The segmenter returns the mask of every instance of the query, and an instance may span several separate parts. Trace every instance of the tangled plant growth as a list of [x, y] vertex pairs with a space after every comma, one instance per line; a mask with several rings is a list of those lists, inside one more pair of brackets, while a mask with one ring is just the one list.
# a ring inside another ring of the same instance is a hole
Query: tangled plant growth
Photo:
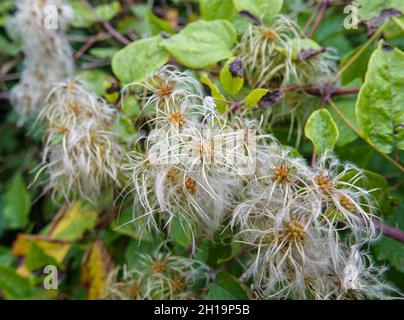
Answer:
[[[0, 296], [7, 299], [326, 299], [388, 299], [402, 296], [404, 224], [402, 210], [403, 140], [404, 107], [402, 66], [404, 62], [403, 1], [376, 3], [325, 0], [311, 1], [252, 0], [155, 1], [153, 5], [116, 1], [19, 0], [5, 2], [0, 8], [2, 33], [0, 39], [6, 49], [0, 51], [3, 66], [0, 71], [2, 108], [1, 120], [0, 177]], [[43, 270], [54, 265], [60, 277], [49, 280]]]

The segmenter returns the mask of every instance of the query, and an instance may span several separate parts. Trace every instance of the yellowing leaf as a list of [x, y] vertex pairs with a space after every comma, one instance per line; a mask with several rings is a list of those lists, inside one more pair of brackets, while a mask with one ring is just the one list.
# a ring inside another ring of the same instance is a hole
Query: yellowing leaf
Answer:
[[70, 248], [71, 244], [63, 240], [53, 239], [46, 237], [34, 235], [24, 234], [19, 234], [13, 245], [12, 251], [15, 256], [24, 256], [24, 257], [28, 254], [32, 244], [35, 243], [45, 254], [54, 259], [59, 263], [63, 261], [67, 253]]
[[228, 60], [225, 64], [220, 73], [220, 80], [222, 85], [224, 89], [229, 95], [233, 96], [239, 92], [243, 86], [244, 82], [244, 75], [242, 62], [238, 57], [233, 57]]
[[204, 73], [201, 77], [201, 82], [209, 92], [208, 91], [208, 95], [213, 97], [215, 100], [216, 105], [219, 112], [224, 113], [227, 109], [227, 103], [224, 102], [225, 98], [218, 88], [217, 87], [208, 77], [206, 73]]
[[107, 291], [109, 284], [109, 274], [113, 267], [112, 261], [108, 252], [106, 248], [100, 240], [96, 240], [91, 246], [86, 253], [83, 262], [81, 269], [81, 278], [83, 283], [87, 290], [88, 299], [94, 300], [99, 299], [104, 299], [107, 295]]
[[97, 211], [90, 209], [86, 209], [83, 205], [78, 202], [71, 205], [67, 210], [62, 211], [61, 215], [54, 221], [53, 226], [49, 234], [50, 238], [59, 239], [70, 241], [81, 239], [84, 234], [87, 230], [91, 230], [96, 225]]
[[274, 106], [276, 104], [283, 98], [283, 94], [280, 90], [276, 89], [275, 89], [271, 91], [266, 89], [259, 88], [257, 89], [252, 90], [246, 98], [245, 102], [245, 106], [248, 108], [270, 108]]

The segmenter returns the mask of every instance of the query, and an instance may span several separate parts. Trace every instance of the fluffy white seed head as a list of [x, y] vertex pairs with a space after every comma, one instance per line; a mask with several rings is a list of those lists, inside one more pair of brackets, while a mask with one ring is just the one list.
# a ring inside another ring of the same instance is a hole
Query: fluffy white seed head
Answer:
[[118, 177], [124, 158], [124, 151], [111, 127], [116, 115], [115, 110], [104, 101], [85, 89], [79, 82], [75, 81], [57, 85], [50, 96], [49, 101], [43, 110], [40, 116], [48, 121], [45, 134], [46, 138], [43, 153], [42, 165], [38, 173], [45, 171], [47, 176], [45, 183], [45, 191], [50, 190], [55, 199], [63, 198], [68, 201], [79, 197], [94, 203], [101, 198], [104, 193], [121, 184]]
[[116, 271], [112, 276], [112, 283], [109, 292], [112, 299], [126, 300], [143, 299], [168, 299], [173, 300], [194, 299], [198, 297], [197, 293], [193, 289], [194, 285], [198, 282], [202, 283], [202, 289], [209, 279], [209, 268], [203, 263], [196, 260], [192, 260], [182, 257], [160, 252], [156, 252], [151, 255], [141, 254], [135, 267], [129, 270], [123, 269], [123, 274], [121, 278]]
[[[62, 81], [71, 76], [74, 70], [74, 63], [71, 48], [64, 33], [66, 30], [72, 18], [72, 12], [69, 6], [64, 1], [58, 0], [21, 0], [17, 2], [17, 12], [10, 20], [8, 27], [9, 32], [12, 37], [20, 40], [25, 57], [24, 62], [24, 66], [19, 83], [11, 90], [11, 101], [20, 118], [17, 124], [21, 125], [28, 120], [35, 118], [45, 104], [46, 98], [53, 86], [55, 82]], [[47, 25], [56, 22], [56, 26]]]

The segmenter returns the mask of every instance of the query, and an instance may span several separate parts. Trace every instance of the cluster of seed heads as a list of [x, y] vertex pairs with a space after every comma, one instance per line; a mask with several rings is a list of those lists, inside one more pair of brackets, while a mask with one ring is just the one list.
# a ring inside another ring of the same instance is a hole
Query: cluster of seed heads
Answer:
[[[214, 125], [221, 130], [230, 127], [222, 117], [216, 113], [214, 105], [206, 109], [202, 98], [182, 89], [182, 85], [197, 84], [171, 67], [165, 67], [145, 82], [150, 91], [143, 98], [147, 108], [152, 102], [158, 116], [149, 121], [153, 129], [145, 139], [143, 152], [134, 154], [128, 166], [132, 173], [135, 194], [143, 210], [141, 217], [147, 217], [148, 225], [159, 230], [168, 226], [173, 216], [180, 217], [187, 228], [202, 224], [205, 233], [212, 236], [221, 224], [230, 222], [230, 227], [237, 231], [237, 239], [251, 247], [252, 257], [243, 278], [252, 280], [252, 292], [258, 292], [262, 298], [336, 299], [343, 298], [384, 298], [394, 289], [379, 278], [385, 269], [376, 267], [368, 253], [368, 245], [379, 237], [374, 222], [376, 209], [371, 196], [372, 190], [366, 190], [366, 177], [355, 165], [341, 163], [329, 152], [320, 157], [314, 166], [308, 165], [304, 159], [295, 155], [269, 135], [257, 135], [255, 148], [246, 153], [255, 155], [255, 170], [248, 175], [232, 175], [233, 169], [224, 164], [232, 162], [224, 158], [218, 165], [202, 160], [196, 164], [192, 162], [160, 163], [151, 159], [163, 159], [166, 151], [172, 151], [167, 134], [174, 135], [176, 141], [194, 141], [199, 129]], [[240, 127], [254, 123], [245, 119], [232, 127]], [[204, 149], [211, 149], [205, 140]], [[162, 86], [165, 95], [160, 95]], [[244, 148], [250, 147], [247, 143]]]
[[125, 155], [123, 148], [119, 143], [118, 135], [112, 131], [112, 125], [116, 118], [116, 110], [110, 106], [105, 101], [86, 89], [83, 83], [77, 80], [57, 84], [49, 94], [48, 101], [40, 113], [39, 118], [46, 120], [45, 137], [42, 166], [38, 171], [37, 176], [46, 170], [47, 177], [45, 181], [45, 191], [51, 190], [54, 199], [69, 201], [79, 198], [95, 203], [103, 198], [107, 193], [120, 186], [118, 177]]
[[366, 185], [366, 178], [360, 170], [353, 165], [340, 163], [334, 156], [328, 153], [322, 156], [313, 167], [307, 165], [303, 159], [295, 156], [276, 144], [260, 150], [257, 161], [257, 174], [251, 182], [244, 187], [242, 199], [234, 210], [231, 223], [232, 227], [238, 231], [238, 239], [253, 249], [244, 278], [252, 278], [252, 291], [265, 298], [322, 299], [365, 298], [385, 298], [395, 290], [388, 284], [384, 283], [380, 275], [384, 272], [384, 268], [378, 268], [369, 256], [368, 246], [380, 236], [375, 228], [374, 219], [375, 208], [372, 201], [371, 191], [361, 186]]
[[[44, 105], [46, 98], [53, 86], [55, 82], [63, 81], [72, 75], [74, 70], [74, 62], [71, 48], [67, 39], [64, 33], [68, 27], [72, 17], [72, 11], [65, 1], [59, 0], [17, 0], [17, 13], [11, 18], [8, 28], [10, 36], [21, 42], [23, 51], [25, 56], [24, 63], [24, 67], [18, 84], [14, 86], [11, 92], [11, 101], [19, 117], [18, 123], [21, 125], [28, 120], [36, 117]], [[57, 17], [53, 17], [57, 22], [57, 28], [48, 28], [46, 21], [46, 9], [51, 6], [57, 10]]]
[[[134, 151], [126, 152], [112, 129], [117, 111], [90, 91], [78, 80], [63, 82], [73, 74], [72, 51], [63, 33], [71, 20], [71, 10], [60, 0], [22, 0], [17, 2], [18, 10], [10, 25], [11, 34], [21, 39], [25, 56], [24, 68], [20, 82], [12, 91], [12, 101], [23, 122], [32, 115], [39, 114], [39, 119], [46, 120], [43, 160], [37, 176], [46, 171], [45, 192], [50, 190], [54, 198], [69, 201], [80, 198], [96, 204], [109, 190], [130, 185], [130, 193], [134, 195], [134, 224], [142, 229], [145, 223], [149, 229], [159, 231], [169, 228], [174, 218], [178, 219], [185, 230], [197, 230], [212, 240], [219, 227], [230, 227], [236, 234], [236, 239], [251, 248], [243, 280], [251, 283], [252, 296], [263, 298], [333, 299], [352, 298], [385, 298], [395, 290], [381, 279], [384, 269], [376, 266], [370, 257], [368, 247], [379, 236], [374, 223], [375, 205], [361, 170], [350, 164], [342, 164], [330, 153], [323, 154], [312, 167], [269, 135], [245, 136], [241, 145], [231, 144], [240, 137], [240, 130], [248, 132], [257, 121], [232, 117], [218, 113], [215, 102], [211, 97], [204, 97], [199, 81], [171, 66], [165, 66], [141, 83], [133, 83], [124, 88], [133, 87], [140, 97], [143, 111], [152, 108], [154, 112], [139, 130], [140, 136]], [[285, 16], [278, 16], [271, 25], [251, 25], [243, 36], [237, 51], [246, 72], [246, 78], [252, 86], [260, 86], [275, 82], [282, 85], [296, 82], [311, 83], [326, 78], [334, 72], [334, 64], [331, 58], [305, 38], [295, 23]], [[209, 279], [209, 269], [202, 262], [157, 252], [152, 255], [140, 255], [137, 267], [128, 271], [124, 268], [122, 281], [118, 270], [113, 276], [110, 291], [111, 299], [196, 299], [194, 287], [201, 280], [203, 289]], [[59, 23], [57, 30], [44, 27], [44, 5], [57, 6]], [[250, 170], [240, 172], [240, 165], [250, 164]], [[121, 170], [128, 181], [117, 179]]]
[[[196, 260], [192, 260], [182, 257], [157, 251], [151, 255], [141, 254], [135, 267], [128, 270], [125, 266], [122, 270], [118, 269], [111, 276], [111, 283], [109, 289], [109, 296], [112, 299], [125, 300], [138, 300], [148, 299], [152, 300], [161, 299], [184, 300], [196, 299], [199, 297], [210, 278], [209, 269], [205, 264]], [[199, 295], [196, 286], [200, 288]]]
[[[188, 74], [180, 72], [171, 66], [166, 66], [154, 74], [143, 84], [131, 84], [131, 86], [141, 86], [145, 89], [142, 94], [143, 108], [153, 107], [156, 113], [145, 125], [149, 125], [149, 135], [139, 138], [144, 148], [139, 152], [132, 152], [128, 170], [132, 177], [135, 194], [135, 205], [134, 212], [139, 215], [134, 219], [146, 218], [147, 225], [157, 230], [170, 225], [174, 217], [179, 218], [191, 231], [195, 225], [201, 226], [211, 238], [229, 211], [232, 191], [240, 178], [235, 173], [236, 167], [226, 160], [219, 149], [235, 138], [235, 131], [230, 131], [223, 118], [218, 114], [213, 100], [202, 96], [200, 83]], [[240, 152], [240, 158], [244, 156]]]
[[282, 85], [287, 85], [293, 83], [315, 84], [329, 80], [330, 76], [334, 74], [337, 67], [334, 56], [330, 51], [320, 47], [314, 42], [309, 39], [304, 37], [303, 33], [294, 21], [286, 16], [278, 15], [270, 25], [258, 24], [252, 24], [246, 29], [236, 50], [237, 54], [241, 59], [245, 68], [246, 78], [250, 85], [254, 87], [268, 86], [272, 83], [278, 83]]

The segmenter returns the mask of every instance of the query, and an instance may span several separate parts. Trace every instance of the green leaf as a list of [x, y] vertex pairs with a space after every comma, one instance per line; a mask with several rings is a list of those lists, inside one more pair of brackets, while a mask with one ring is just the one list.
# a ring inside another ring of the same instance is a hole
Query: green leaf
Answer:
[[222, 19], [231, 20], [235, 16], [236, 12], [235, 8], [233, 4], [233, 0], [200, 0], [200, 8], [201, 14], [203, 19], [207, 20], [211, 20]]
[[89, 50], [89, 54], [96, 57], [103, 59], [108, 58], [112, 58], [114, 54], [118, 51], [118, 48], [112, 47], [107, 47], [103, 48], [93, 48]]
[[160, 36], [156, 36], [150, 38], [136, 41], [117, 52], [112, 59], [112, 69], [117, 78], [124, 84], [132, 82], [140, 82], [167, 62], [169, 58], [169, 53], [159, 45], [162, 40]]
[[312, 113], [308, 119], [305, 126], [305, 136], [311, 140], [318, 155], [319, 154], [323, 154], [326, 150], [332, 150], [337, 142], [339, 136], [339, 132], [337, 127], [332, 117], [329, 112], [325, 109], [320, 109]]
[[122, 113], [117, 117], [117, 118], [113, 125], [114, 131], [118, 134], [122, 141], [128, 144], [132, 144], [136, 141], [137, 134], [132, 122], [129, 117]]
[[173, 27], [166, 21], [162, 19], [155, 15], [148, 5], [144, 5], [138, 4], [140, 5], [131, 6], [130, 11], [134, 14], [136, 18], [133, 24], [132, 23], [132, 28], [139, 34], [145, 36], [155, 35], [159, 35], [162, 31], [169, 33], [169, 34], [174, 33]]
[[195, 256], [196, 260], [204, 261], [206, 263], [210, 266], [214, 268], [232, 258], [232, 248], [231, 244], [227, 244], [209, 241], [207, 240], [202, 240], [199, 246]]
[[220, 80], [223, 87], [226, 92], [231, 96], [233, 96], [239, 92], [243, 86], [244, 82], [244, 75], [242, 63], [240, 59], [236, 57], [232, 57], [225, 64], [221, 70], [220, 75]]
[[153, 13], [152, 10], [148, 9], [147, 12], [147, 17], [149, 25], [150, 30], [152, 34], [153, 35], [157, 35], [164, 31], [171, 34], [175, 32], [174, 31], [171, 25], [166, 21], [160, 18]]
[[81, 0], [70, 0], [69, 3], [73, 11], [73, 19], [72, 26], [78, 28], [84, 27], [85, 28], [91, 26], [97, 22], [96, 14], [103, 20], [108, 21], [110, 20], [121, 11], [121, 7], [119, 1], [113, 1], [109, 3], [98, 5], [100, 6], [95, 7], [95, 13], [90, 10]]
[[79, 77], [85, 84], [88, 89], [94, 92], [98, 95], [103, 95], [106, 93], [106, 89], [104, 85], [107, 82], [112, 82], [114, 79], [111, 75], [101, 70], [97, 69], [93, 69], [89, 70], [82, 70], [78, 72], [77, 73], [77, 77]]
[[39, 246], [34, 243], [32, 243], [29, 250], [25, 260], [25, 264], [28, 270], [33, 271], [37, 270], [47, 265], [53, 265], [58, 266], [59, 264], [54, 258], [46, 254]]
[[168, 50], [180, 63], [187, 67], [196, 69], [208, 67], [220, 61], [231, 57], [233, 47], [236, 42], [236, 32], [232, 24], [225, 20], [204, 21], [202, 20], [188, 24], [180, 33], [162, 41], [162, 46]]
[[126, 249], [125, 254], [125, 262], [129, 268], [134, 268], [139, 267], [139, 261], [141, 261], [141, 254], [146, 255], [150, 254], [161, 246], [161, 241], [148, 241], [136, 239], [132, 239], [129, 243]]
[[147, 106], [142, 108], [139, 104], [139, 101], [137, 96], [133, 95], [129, 95], [129, 96], [124, 98], [121, 110], [125, 115], [131, 119], [134, 119], [141, 115], [143, 116], [154, 115], [155, 115], [155, 110], [154, 106], [150, 105]]
[[[345, 85], [349, 83], [358, 78], [360, 78], [362, 82], [365, 77], [370, 57], [374, 49], [374, 46], [368, 46], [360, 56], [360, 57], [346, 69], [341, 76], [342, 84]], [[350, 62], [353, 57], [359, 52], [357, 51], [363, 50], [361, 45], [351, 51], [342, 58], [340, 64], [340, 68], [344, 68], [346, 64]]]
[[186, 223], [185, 221], [181, 221], [179, 218], [175, 217], [172, 221], [170, 230], [172, 239], [178, 244], [184, 248], [188, 249], [189, 247], [192, 243], [192, 234], [190, 228]]
[[371, 191], [372, 190], [371, 196], [373, 197], [377, 204], [381, 204], [385, 199], [386, 193], [388, 186], [388, 182], [384, 177], [377, 173], [364, 169], [360, 171], [364, 174], [365, 178], [358, 181], [356, 181], [356, 175], [358, 174], [358, 170], [351, 170], [346, 173], [341, 179], [343, 181], [355, 181], [355, 186]]
[[283, 5], [283, 0], [270, 0], [272, 1], [264, 0], [233, 0], [235, 6], [238, 12], [243, 11], [247, 11], [254, 15], [266, 24], [270, 24], [276, 16], [281, 10]]
[[21, 46], [15, 43], [8, 41], [4, 36], [0, 34], [0, 55], [4, 54], [8, 56], [14, 56], [19, 52], [21, 51]]
[[11, 266], [15, 260], [10, 248], [9, 247], [1, 246], [0, 247], [0, 266], [8, 267], [12, 267]]
[[248, 299], [248, 297], [245, 289], [241, 284], [238, 279], [237, 279], [232, 275], [230, 273], [224, 272], [219, 272], [216, 276], [215, 282], [219, 285], [224, 288], [233, 295], [237, 299]]
[[24, 299], [30, 296], [33, 292], [33, 286], [29, 279], [21, 276], [16, 273], [13, 269], [5, 267], [0, 264], [0, 291], [6, 299]]
[[[353, 145], [349, 144], [343, 147], [336, 149], [336, 153], [338, 157], [341, 160], [345, 162], [350, 162], [355, 164], [360, 167], [366, 167], [374, 151], [369, 145], [356, 145], [356, 142], [354, 142]], [[359, 142], [364, 143], [365, 142]]]
[[12, 181], [7, 190], [4, 196], [4, 209], [3, 213], [5, 221], [6, 227], [13, 229], [19, 229], [24, 228], [28, 224], [29, 220], [29, 216], [31, 205], [31, 201], [30, 196], [26, 188], [25, 183], [21, 175], [22, 174], [17, 174]]
[[356, 106], [356, 113], [359, 127], [364, 136], [383, 153], [391, 153], [394, 147], [404, 151], [404, 130], [401, 128], [404, 123], [404, 114], [403, 110], [404, 98], [404, 74], [402, 71], [404, 68], [404, 54], [401, 50], [385, 47], [381, 41], [378, 47], [370, 58], [369, 65], [364, 85], [361, 87]]
[[377, 17], [383, 10], [392, 8], [400, 10], [402, 12], [404, 12], [404, 0], [371, 0], [373, 1], [365, 0], [356, 0], [355, 3], [358, 8], [359, 17], [368, 20]]
[[[358, 137], [357, 135], [342, 119], [333, 109], [328, 110], [335, 121], [339, 132], [339, 137], [336, 143], [336, 147], [341, 147], [357, 139]], [[338, 97], [333, 100], [335, 104], [340, 111], [340, 112], [344, 114], [346, 118], [350, 119], [351, 122], [356, 128], [357, 126], [355, 111], [355, 105], [356, 101], [355, 96], [349, 96], [347, 97]]]
[[216, 106], [218, 110], [220, 113], [224, 113], [227, 109], [228, 107], [227, 103], [224, 102], [225, 98], [215, 84], [211, 81], [206, 73], [203, 73], [201, 77], [201, 82], [205, 87], [206, 91], [208, 91], [207, 95], [213, 97], [215, 100]]
[[248, 108], [258, 108], [259, 106], [259, 102], [269, 91], [270, 90], [258, 88], [251, 91], [246, 98], [245, 105]]
[[111, 19], [121, 11], [121, 7], [119, 1], [112, 1], [112, 2], [104, 4], [98, 5], [95, 9], [96, 12], [101, 19], [107, 21], [111, 20]]
[[225, 272], [221, 272], [217, 274], [215, 283], [208, 284], [208, 292], [206, 296], [205, 295], [205, 300], [247, 300], [248, 296], [245, 290], [237, 279], [230, 274]]

